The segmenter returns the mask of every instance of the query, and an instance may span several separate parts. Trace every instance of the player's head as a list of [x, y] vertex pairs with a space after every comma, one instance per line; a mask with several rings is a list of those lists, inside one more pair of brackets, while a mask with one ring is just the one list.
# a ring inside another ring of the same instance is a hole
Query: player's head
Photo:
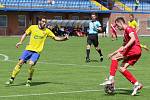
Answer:
[[129, 20], [132, 21], [134, 20], [134, 15], [133, 14], [129, 14]]
[[94, 22], [97, 18], [97, 17], [95, 13], [93, 13], [91, 14], [91, 18]]
[[41, 17], [40, 19], [39, 17], [39, 23], [38, 23], [40, 28], [43, 29], [46, 27], [47, 19], [45, 17]]
[[115, 21], [115, 23], [118, 29], [120, 30], [124, 30], [125, 22], [124, 18], [122, 17], [118, 17]]

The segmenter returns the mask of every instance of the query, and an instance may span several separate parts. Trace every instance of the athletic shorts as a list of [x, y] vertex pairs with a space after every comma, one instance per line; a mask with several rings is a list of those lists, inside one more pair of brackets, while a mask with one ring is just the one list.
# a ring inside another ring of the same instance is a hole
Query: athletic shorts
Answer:
[[129, 63], [129, 65], [133, 65], [138, 61], [141, 56], [141, 53], [142, 51], [140, 46], [137, 46], [131, 49], [128, 49], [123, 52], [119, 52], [121, 53], [121, 55], [122, 53], [125, 58], [122, 63], [124, 66], [125, 63]]
[[96, 34], [97, 35], [93, 34], [95, 35], [92, 34], [90, 35], [88, 35], [87, 40], [87, 45], [91, 45], [92, 44], [96, 47], [97, 47], [99, 43], [98, 40], [98, 35]]
[[40, 54], [34, 51], [26, 50], [24, 50], [20, 58], [19, 59], [24, 61], [25, 63], [29, 60], [34, 62], [34, 64], [37, 62], [40, 56]]

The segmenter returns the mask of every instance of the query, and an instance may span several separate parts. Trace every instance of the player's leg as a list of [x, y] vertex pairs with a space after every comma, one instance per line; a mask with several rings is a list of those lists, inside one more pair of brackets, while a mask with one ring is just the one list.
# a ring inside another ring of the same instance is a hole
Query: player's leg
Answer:
[[92, 43], [90, 35], [89, 37], [88, 35], [87, 40], [86, 53], [86, 61], [87, 63], [90, 62], [90, 51], [91, 45]]
[[147, 45], [141, 44], [140, 43], [141, 48], [143, 48], [147, 51], [149, 51], [149, 49]]
[[28, 70], [29, 74], [28, 79], [26, 83], [26, 86], [31, 86], [31, 83], [34, 71], [35, 71], [35, 65], [38, 60], [40, 56], [38, 53], [33, 53], [30, 59], [29, 64], [29, 69]]
[[123, 66], [119, 68], [120, 73], [122, 73], [126, 78], [127, 79], [133, 84], [135, 84], [137, 82], [136, 78], [132, 75], [130, 71], [126, 69], [129, 67], [129, 63], [125, 63], [124, 65], [123, 63]]
[[34, 62], [30, 60], [29, 63], [29, 69], [28, 70], [29, 74], [28, 79], [26, 83], [26, 86], [31, 86], [32, 77], [35, 69], [34, 64]]
[[103, 56], [102, 51], [98, 46], [96, 47], [95, 48], [98, 53], [99, 53], [100, 57], [100, 61], [102, 62], [103, 60]]
[[[131, 95], [136, 95], [137, 91], [140, 90], [143, 87], [141, 83], [138, 82], [138, 80], [132, 74], [129, 70], [126, 69], [131, 65], [133, 65], [135, 63], [135, 60], [138, 60], [139, 58], [136, 59], [136, 57], [135, 58], [133, 58], [133, 61], [131, 56], [130, 59], [123, 62], [127, 62], [128, 63], [122, 64], [122, 67], [119, 68], [119, 70], [125, 76], [126, 79], [129, 80], [134, 86], [133, 86], [133, 91]], [[133, 62], [134, 61], [134, 62]], [[131, 64], [130, 63], [131, 63]]]
[[11, 74], [11, 75], [10, 79], [4, 84], [8, 85], [12, 84], [15, 78], [20, 71], [22, 66], [24, 63], [24, 61], [23, 60], [19, 60], [19, 61], [14, 68]]
[[14, 68], [12, 72], [11, 77], [9, 80], [9, 81], [6, 82], [6, 85], [8, 85], [12, 84], [17, 74], [19, 73], [22, 66], [30, 57], [31, 55], [30, 51], [26, 50], [24, 50], [20, 58], [19, 57], [19, 62], [17, 64]]
[[94, 41], [93, 39], [93, 44], [97, 52], [98, 52], [100, 56], [100, 60], [102, 63], [103, 59], [103, 56], [102, 51], [99, 47], [98, 36], [95, 36]]
[[110, 84], [114, 83], [114, 79], [116, 72], [118, 68], [118, 61], [122, 59], [123, 59], [123, 55], [119, 52], [118, 53], [112, 56], [111, 61], [110, 70], [110, 74], [108, 80], [107, 80], [103, 83], [99, 85], [102, 85]]

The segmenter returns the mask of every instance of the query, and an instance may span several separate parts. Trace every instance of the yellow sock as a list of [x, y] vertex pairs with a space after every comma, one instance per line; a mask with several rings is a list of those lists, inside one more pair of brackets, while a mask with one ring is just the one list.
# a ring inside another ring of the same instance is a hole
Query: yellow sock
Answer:
[[30, 67], [28, 71], [29, 73], [29, 78], [31, 78], [31, 80], [35, 69], [32, 67]]
[[143, 48], [148, 51], [149, 51], [149, 47], [148, 49], [147, 45], [140, 44], [141, 48]]
[[142, 48], [146, 45], [141, 44], [140, 45]]
[[15, 78], [18, 73], [20, 72], [21, 67], [18, 63], [13, 70], [11, 76], [11, 77]]

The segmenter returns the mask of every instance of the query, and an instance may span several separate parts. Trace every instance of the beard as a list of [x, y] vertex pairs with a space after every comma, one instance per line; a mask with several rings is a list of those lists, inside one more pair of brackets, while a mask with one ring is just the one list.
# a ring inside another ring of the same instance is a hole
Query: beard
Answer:
[[40, 29], [44, 29], [46, 25], [44, 25], [40, 24]]

